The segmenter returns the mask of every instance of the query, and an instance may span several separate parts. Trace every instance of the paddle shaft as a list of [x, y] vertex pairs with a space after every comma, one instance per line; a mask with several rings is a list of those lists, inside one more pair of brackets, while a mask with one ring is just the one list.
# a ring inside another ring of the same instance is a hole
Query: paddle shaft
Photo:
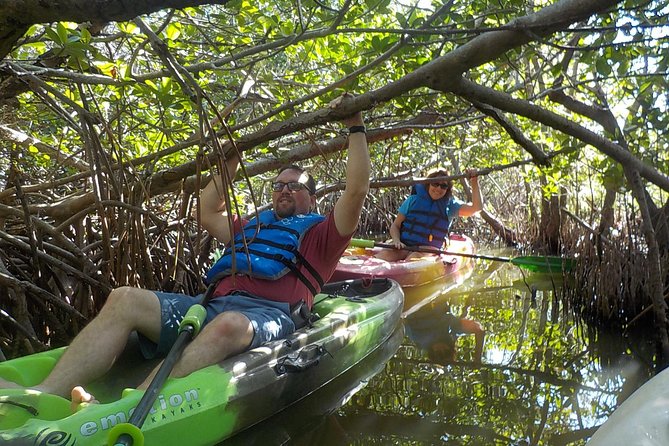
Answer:
[[[195, 335], [196, 329], [191, 323], [183, 327], [179, 333], [174, 343], [135, 409], [130, 418], [128, 423], [141, 428], [149, 414], [152, 407], [157, 398], [162, 387], [176, 364], [179, 360], [185, 348]], [[121, 434], [117, 440], [115, 446], [132, 446], [133, 442], [133, 438], [128, 434]], [[216, 287], [216, 283], [212, 283], [208, 288], [199, 305], [204, 305], [211, 297]]]
[[[505, 257], [459, 252], [453, 252], [427, 247], [406, 247], [402, 249], [410, 251], [421, 252], [439, 255], [440, 254], [473, 258], [496, 261], [509, 262], [516, 266], [524, 268], [534, 272], [554, 273], [559, 272], [570, 272], [574, 264], [574, 259], [570, 259], [554, 256], [535, 256]], [[362, 239], [351, 239], [351, 246], [370, 248], [375, 246], [383, 248], [396, 249], [394, 245], [388, 244]]]
[[[464, 253], [460, 252], [452, 252], [444, 250], [440, 250], [435, 248], [418, 247], [414, 247], [404, 246], [403, 250], [428, 253], [440, 255], [440, 254], [458, 256], [481, 259], [497, 261], [508, 262], [512, 262], [514, 258], [506, 257], [492, 256], [488, 255]], [[374, 242], [374, 246], [383, 248], [396, 249], [394, 245], [376, 242]]]
[[[186, 346], [193, 336], [194, 330], [192, 326], [188, 326], [179, 334], [170, 352], [161, 365], [158, 371], [135, 409], [128, 422], [138, 427], [142, 426], [148, 416], [152, 407], [158, 396], [161, 389], [181, 355]], [[116, 442], [116, 446], [133, 446], [133, 438], [127, 434], [122, 434]]]

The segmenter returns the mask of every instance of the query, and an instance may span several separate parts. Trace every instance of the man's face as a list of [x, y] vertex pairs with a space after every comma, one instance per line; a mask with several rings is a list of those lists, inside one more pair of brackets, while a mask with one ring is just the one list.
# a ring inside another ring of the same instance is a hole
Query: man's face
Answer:
[[[315, 196], [312, 196], [310, 191], [306, 188], [296, 191], [291, 191], [286, 184], [280, 191], [273, 191], [273, 204], [274, 210], [278, 217], [283, 218], [298, 214], [304, 214], [309, 213], [312, 208], [315, 204]], [[293, 182], [306, 183], [308, 177], [306, 173], [301, 173], [297, 171], [288, 169], [280, 173], [274, 181], [286, 183]]]

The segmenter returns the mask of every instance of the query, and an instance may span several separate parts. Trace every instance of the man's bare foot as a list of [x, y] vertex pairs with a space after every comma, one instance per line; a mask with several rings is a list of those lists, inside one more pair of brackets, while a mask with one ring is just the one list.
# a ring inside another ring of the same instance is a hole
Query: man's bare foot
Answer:
[[81, 403], [98, 403], [94, 396], [86, 391], [82, 386], [77, 386], [72, 389], [71, 394], [71, 406], [72, 412], [75, 412]]

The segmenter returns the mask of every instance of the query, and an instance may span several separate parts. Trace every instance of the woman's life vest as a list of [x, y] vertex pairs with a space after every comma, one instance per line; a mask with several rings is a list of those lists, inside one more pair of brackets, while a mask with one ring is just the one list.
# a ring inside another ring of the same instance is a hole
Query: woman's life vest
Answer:
[[[323, 284], [323, 280], [318, 273], [302, 256], [298, 250], [303, 237], [311, 227], [324, 220], [324, 216], [315, 213], [301, 214], [279, 219], [271, 209], [262, 212], [248, 222], [240, 233], [236, 234], [233, 240], [234, 251], [231, 244], [227, 246], [224, 253], [206, 274], [205, 281], [209, 284], [214, 283], [229, 275], [236, 274], [243, 274], [260, 279], [275, 280], [290, 272], [294, 273], [315, 296], [317, 290], [313, 282], [317, 282], [318, 290]], [[304, 266], [307, 272], [312, 276], [312, 281], [299, 270], [300, 265]]]
[[448, 236], [450, 224], [448, 216], [448, 208], [451, 198], [446, 196], [438, 200], [434, 200], [430, 197], [425, 185], [421, 184], [415, 185], [416, 196], [415, 200], [407, 213], [400, 229], [400, 239], [406, 246], [430, 245], [440, 249]]

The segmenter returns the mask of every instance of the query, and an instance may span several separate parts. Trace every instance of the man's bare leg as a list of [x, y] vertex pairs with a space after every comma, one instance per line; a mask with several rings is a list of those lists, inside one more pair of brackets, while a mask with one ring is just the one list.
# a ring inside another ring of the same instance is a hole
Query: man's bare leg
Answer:
[[389, 262], [393, 262], [406, 259], [409, 254], [408, 250], [398, 249], [391, 249], [387, 248], [381, 250], [375, 254], [375, 257]]
[[[225, 312], [220, 314], [205, 326], [195, 339], [185, 349], [180, 359], [176, 364], [170, 375], [174, 377], [182, 377], [202, 368], [219, 362], [228, 357], [246, 350], [253, 340], [254, 331], [249, 319], [241, 313], [235, 312]], [[146, 389], [159, 369], [160, 364], [138, 388]]]
[[151, 339], [157, 341], [160, 330], [160, 319], [161, 313], [159, 301], [153, 292], [136, 288], [122, 287], [112, 291], [99, 315], [90, 322], [72, 342], [47, 378], [35, 388], [42, 391], [62, 396], [66, 398], [71, 396], [71, 391], [75, 386], [84, 385], [101, 376], [109, 370], [126, 345], [129, 334], [135, 329]]

